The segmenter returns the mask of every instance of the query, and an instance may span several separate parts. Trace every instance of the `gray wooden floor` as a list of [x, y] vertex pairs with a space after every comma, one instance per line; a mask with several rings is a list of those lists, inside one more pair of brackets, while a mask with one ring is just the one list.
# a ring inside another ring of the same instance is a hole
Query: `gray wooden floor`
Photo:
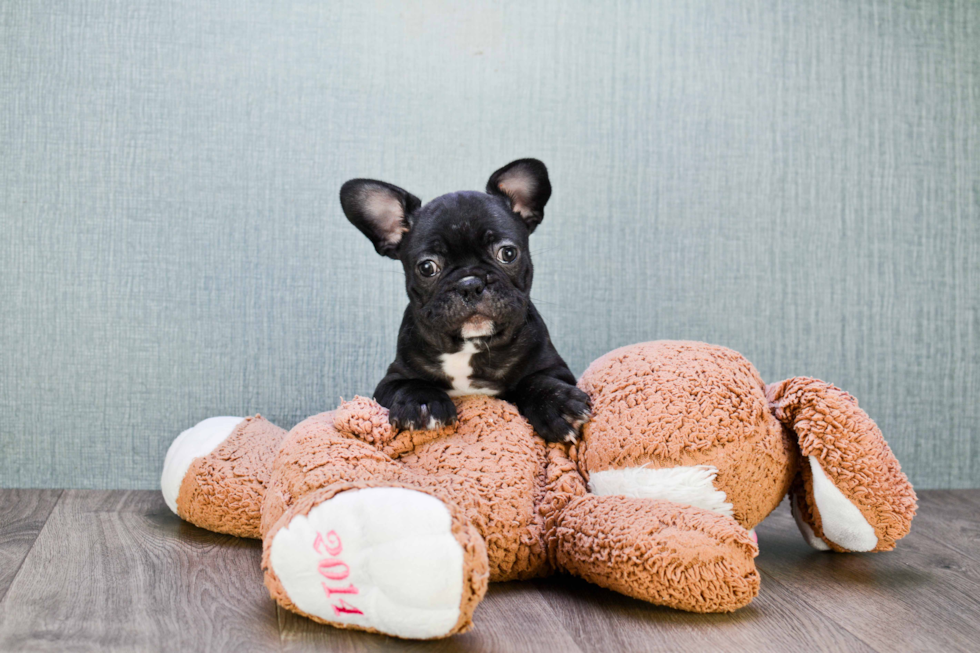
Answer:
[[790, 651], [794, 650], [887, 651], [980, 650], [980, 490], [921, 492], [920, 510], [911, 534], [890, 554], [840, 555], [812, 552], [802, 541], [784, 503], [758, 530], [761, 549], [758, 563], [763, 579], [761, 594], [749, 607], [730, 615], [694, 615], [651, 606], [564, 576], [532, 582], [493, 585], [475, 616], [476, 627], [470, 633], [440, 642], [402, 642], [381, 636], [334, 630], [278, 609], [265, 592], [259, 567], [259, 543], [206, 532], [179, 521], [169, 512], [158, 492], [0, 490], [0, 651], [88, 650], [247, 651], [371, 651], [375, 650], [492, 651]]

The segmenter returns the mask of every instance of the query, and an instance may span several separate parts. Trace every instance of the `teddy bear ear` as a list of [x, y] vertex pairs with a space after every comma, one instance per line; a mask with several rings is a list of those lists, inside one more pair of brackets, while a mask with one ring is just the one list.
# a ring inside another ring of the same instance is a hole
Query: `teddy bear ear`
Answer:
[[338, 431], [376, 446], [382, 446], [390, 441], [395, 434], [388, 420], [388, 411], [375, 401], [357, 395], [353, 400], [343, 402], [339, 408], [334, 412], [334, 426]]

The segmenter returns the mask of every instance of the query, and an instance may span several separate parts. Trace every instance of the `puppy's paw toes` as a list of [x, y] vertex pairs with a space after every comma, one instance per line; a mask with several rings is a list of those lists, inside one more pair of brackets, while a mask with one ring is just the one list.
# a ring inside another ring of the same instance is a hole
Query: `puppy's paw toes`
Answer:
[[441, 428], [455, 423], [457, 418], [455, 405], [445, 392], [441, 398], [436, 392], [420, 392], [405, 397], [397, 401], [389, 410], [389, 421], [396, 430], [431, 430]]
[[562, 416], [576, 431], [580, 431], [582, 426], [589, 422], [592, 416], [590, 399], [583, 391], [573, 387], [571, 392], [565, 397], [562, 406]]
[[566, 420], [563, 419], [551, 425], [547, 436], [543, 436], [548, 442], [554, 442], [573, 443], [577, 441], [580, 434], [579, 428], [571, 424]]
[[420, 415], [421, 419], [425, 424], [423, 428], [427, 430], [431, 430], [454, 424], [457, 420], [456, 406], [450, 399], [446, 398], [445, 400], [436, 400], [429, 403], [421, 404], [420, 409]]
[[572, 386], [562, 393], [559, 402], [561, 418], [571, 429], [571, 437], [566, 436], [565, 442], [573, 442], [580, 436], [582, 427], [592, 419], [590, 398], [582, 391], [576, 387]]
[[574, 386], [561, 384], [553, 390], [551, 396], [542, 401], [525, 406], [522, 411], [540, 437], [550, 442], [575, 442], [581, 434], [581, 429], [591, 418], [591, 405], [588, 396], [582, 391]]
[[576, 431], [580, 433], [583, 426], [591, 420], [591, 411], [586, 410], [578, 413], [569, 414], [563, 415], [566, 420]]
[[578, 437], [578, 432], [573, 426], [563, 419], [559, 418], [535, 425], [532, 421], [535, 432], [547, 442], [568, 443], [575, 442]]

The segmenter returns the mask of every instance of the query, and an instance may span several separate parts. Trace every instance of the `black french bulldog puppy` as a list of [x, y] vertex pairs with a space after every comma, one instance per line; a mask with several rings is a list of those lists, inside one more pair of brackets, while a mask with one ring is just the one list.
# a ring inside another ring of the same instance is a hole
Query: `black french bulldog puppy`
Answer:
[[590, 416], [589, 397], [575, 386], [576, 379], [553, 346], [546, 325], [530, 300], [533, 269], [527, 238], [543, 219], [543, 211], [552, 191], [545, 165], [536, 159], [518, 159], [492, 174], [485, 192], [463, 191], [439, 196], [423, 206], [417, 197], [398, 187], [377, 180], [355, 179], [344, 183], [339, 196], [346, 217], [372, 241], [378, 253], [403, 262], [409, 300], [399, 332], [396, 358], [375, 390], [376, 401], [388, 408], [391, 425], [404, 429], [428, 429], [456, 422], [456, 409], [449, 396], [472, 394], [496, 395], [515, 404], [541, 437], [551, 442], [574, 441]]

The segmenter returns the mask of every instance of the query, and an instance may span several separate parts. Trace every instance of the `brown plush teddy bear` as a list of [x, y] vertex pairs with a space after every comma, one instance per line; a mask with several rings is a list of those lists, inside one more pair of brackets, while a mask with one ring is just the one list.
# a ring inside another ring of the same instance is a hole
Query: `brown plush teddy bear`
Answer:
[[821, 381], [797, 377], [766, 387], [753, 366], [735, 351], [700, 343], [661, 341], [620, 348], [593, 362], [578, 384], [593, 400], [593, 416], [578, 445], [548, 444], [539, 438], [511, 404], [484, 396], [457, 398], [458, 424], [434, 431], [392, 431], [385, 409], [364, 397], [343, 403], [337, 410], [311, 417], [287, 433], [261, 418], [210, 418], [178, 436], [168, 452], [161, 485], [168, 504], [180, 517], [210, 530], [263, 539], [263, 567], [269, 592], [283, 607], [324, 623], [409, 638], [439, 638], [466, 630], [489, 582], [522, 579], [564, 571], [638, 599], [694, 612], [732, 611], [749, 603], [759, 590], [754, 529], [789, 493], [794, 514], [806, 539], [816, 548], [840, 551], [887, 551], [908, 532], [916, 507], [915, 494], [877, 427], [848, 394]]

